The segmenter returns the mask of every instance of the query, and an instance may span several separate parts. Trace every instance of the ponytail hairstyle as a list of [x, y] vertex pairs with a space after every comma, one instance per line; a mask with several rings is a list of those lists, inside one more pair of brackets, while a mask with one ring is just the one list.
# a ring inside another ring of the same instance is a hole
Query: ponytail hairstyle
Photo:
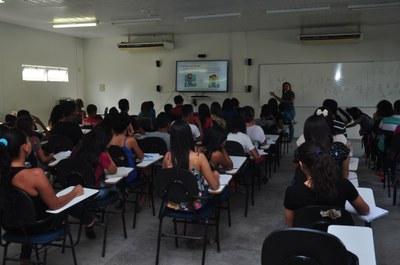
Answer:
[[331, 130], [331, 134], [334, 135], [334, 117], [333, 112], [330, 108], [324, 107], [320, 107], [315, 110], [314, 115], [324, 117], [329, 126]]
[[331, 134], [331, 129], [325, 118], [321, 115], [312, 115], [305, 121], [304, 125], [303, 134], [306, 142], [309, 141], [320, 144], [319, 145], [324, 148], [324, 152], [329, 152], [331, 145], [333, 141], [333, 138]]
[[340, 177], [337, 168], [336, 164], [333, 158], [326, 152], [322, 148], [322, 147], [315, 143], [305, 141], [298, 149], [299, 161], [303, 163], [310, 171], [311, 175], [311, 188], [315, 191], [317, 198], [323, 199], [332, 202], [337, 198], [338, 194], [338, 190], [336, 184]]

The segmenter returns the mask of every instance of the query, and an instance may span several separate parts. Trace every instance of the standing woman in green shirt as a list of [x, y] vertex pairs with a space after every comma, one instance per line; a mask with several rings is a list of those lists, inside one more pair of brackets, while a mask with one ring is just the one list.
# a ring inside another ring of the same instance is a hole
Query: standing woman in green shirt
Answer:
[[295, 110], [294, 106], [295, 98], [295, 94], [292, 90], [291, 85], [289, 82], [284, 82], [282, 85], [282, 96], [278, 97], [275, 93], [271, 91], [270, 95], [277, 99], [278, 101], [284, 105], [283, 111], [282, 115], [287, 118], [289, 122], [290, 134], [290, 141], [293, 137], [294, 132], [293, 123], [295, 116]]

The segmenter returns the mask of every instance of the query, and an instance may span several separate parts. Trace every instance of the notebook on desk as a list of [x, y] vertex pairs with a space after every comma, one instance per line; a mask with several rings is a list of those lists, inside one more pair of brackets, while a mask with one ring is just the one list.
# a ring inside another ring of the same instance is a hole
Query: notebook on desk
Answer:
[[145, 153], [144, 155], [144, 159], [141, 161], [154, 161], [162, 157], [160, 154], [156, 153]]
[[108, 174], [107, 172], [106, 177], [107, 179], [111, 178], [124, 177], [128, 176], [131, 171], [133, 171], [133, 168], [129, 167], [118, 167], [117, 170], [118, 171], [114, 174]]
[[[86, 199], [98, 193], [100, 191], [96, 189], [84, 188], [83, 189], [84, 193], [83, 194], [72, 199], [72, 200], [62, 207], [58, 209], [52, 210], [47, 210], [45, 211], [52, 214], [56, 214], [61, 212], [69, 208]], [[58, 192], [56, 195], [58, 197], [62, 196], [70, 192], [71, 192], [74, 187], [75, 186], [70, 186]]]
[[60, 152], [56, 154], [53, 155], [55, 156], [53, 156], [55, 160], [61, 160], [67, 158], [71, 155], [71, 151], [63, 151], [61, 152]]
[[388, 214], [389, 214], [389, 211], [385, 209], [376, 206], [374, 196], [371, 188], [356, 188], [359, 193], [359, 194], [369, 206], [371, 212], [367, 215], [359, 215], [352, 205], [347, 201], [346, 200], [345, 208], [347, 211], [353, 214], [357, 215], [358, 218], [365, 221], [369, 223], [379, 218]]

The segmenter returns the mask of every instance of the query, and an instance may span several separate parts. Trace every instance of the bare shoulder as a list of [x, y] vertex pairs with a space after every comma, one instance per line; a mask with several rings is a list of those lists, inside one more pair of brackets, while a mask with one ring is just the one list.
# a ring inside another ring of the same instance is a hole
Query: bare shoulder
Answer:
[[137, 144], [137, 140], [133, 137], [132, 136], [128, 136], [126, 140], [126, 145], [130, 147], [131, 147], [136, 144]]

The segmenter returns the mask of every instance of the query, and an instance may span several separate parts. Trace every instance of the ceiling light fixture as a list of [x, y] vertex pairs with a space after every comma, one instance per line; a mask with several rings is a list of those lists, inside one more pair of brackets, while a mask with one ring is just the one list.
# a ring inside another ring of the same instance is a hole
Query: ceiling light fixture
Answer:
[[266, 10], [266, 13], [269, 14], [275, 14], [288, 13], [305, 12], [326, 11], [330, 10], [330, 6], [324, 6], [320, 7], [315, 7], [301, 8], [283, 9], [274, 9]]
[[162, 21], [162, 18], [158, 17], [155, 17], [151, 18], [145, 18], [135, 19], [117, 20], [112, 20], [111, 23], [113, 25], [122, 25], [139, 24], [147, 24], [158, 23]]
[[184, 17], [184, 20], [192, 20], [205, 19], [216, 18], [233, 17], [240, 17], [241, 15], [240, 11], [235, 13], [228, 13], [214, 14], [202, 15], [192, 16], [188, 16]]
[[367, 4], [351, 5], [348, 5], [348, 9], [351, 10], [363, 10], [374, 9], [385, 8], [396, 7], [400, 7], [400, 2], [385, 2], [381, 3]]
[[63, 23], [59, 23], [53, 24], [53, 28], [69, 28], [86, 27], [94, 27], [98, 25], [98, 21], [93, 21], [91, 22], [79, 22]]
[[7, 1], [5, 0], [0, 0], [0, 3], [5, 3]]

